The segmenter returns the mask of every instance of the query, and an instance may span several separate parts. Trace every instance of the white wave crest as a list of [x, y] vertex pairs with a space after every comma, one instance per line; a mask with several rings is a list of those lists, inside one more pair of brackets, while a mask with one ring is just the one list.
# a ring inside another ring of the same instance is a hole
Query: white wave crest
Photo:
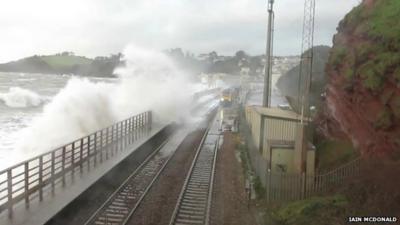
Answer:
[[20, 108], [33, 107], [38, 106], [44, 102], [44, 98], [32, 91], [18, 87], [11, 87], [7, 93], [0, 93], [0, 100], [4, 102], [8, 107], [15, 108]]
[[75, 77], [70, 79], [67, 84], [43, 109], [43, 113], [32, 121], [31, 125], [22, 132], [16, 149], [30, 156], [54, 149], [71, 141], [131, 116], [151, 109], [154, 114], [154, 120], [160, 122], [168, 122], [181, 119], [189, 115], [192, 92], [191, 84], [187, 82], [186, 74], [182, 74], [164, 54], [131, 47], [124, 51], [126, 64], [123, 68], [119, 68], [116, 72], [119, 76], [118, 82], [109, 83], [97, 82]]

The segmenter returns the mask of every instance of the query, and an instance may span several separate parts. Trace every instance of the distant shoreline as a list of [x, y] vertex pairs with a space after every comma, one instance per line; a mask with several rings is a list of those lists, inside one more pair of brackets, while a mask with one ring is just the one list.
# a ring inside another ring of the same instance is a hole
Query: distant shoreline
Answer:
[[72, 74], [79, 76], [87, 76], [92, 77], [96, 76], [103, 77], [117, 77], [113, 72], [115, 68], [124, 64], [121, 60], [123, 54], [112, 55], [109, 57], [97, 57], [92, 59], [81, 56], [76, 56], [71, 52], [64, 52], [59, 54], [43, 56], [33, 56], [14, 61], [8, 63], [0, 64], [0, 72], [29, 73], [35, 73], [55, 75]]

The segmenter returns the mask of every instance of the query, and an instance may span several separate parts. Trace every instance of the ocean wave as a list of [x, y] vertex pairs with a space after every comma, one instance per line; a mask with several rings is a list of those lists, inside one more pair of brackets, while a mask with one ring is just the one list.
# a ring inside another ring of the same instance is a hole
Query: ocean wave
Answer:
[[71, 77], [65, 86], [43, 108], [43, 112], [38, 116], [34, 118], [27, 128], [21, 131], [16, 150], [24, 155], [35, 155], [55, 148], [121, 120], [145, 111], [150, 110], [154, 111], [153, 118], [155, 122], [166, 123], [173, 121], [179, 121], [183, 118], [189, 117], [191, 98], [193, 90], [185, 74], [175, 67], [171, 60], [165, 55], [161, 53], [139, 49], [132, 47], [125, 50], [126, 66], [118, 69], [119, 78], [114, 82], [94, 81], [87, 78]]
[[46, 99], [42, 97], [38, 94], [32, 91], [18, 87], [11, 87], [8, 92], [4, 93], [0, 93], [0, 101], [4, 102], [5, 105], [11, 108], [19, 108], [36, 107], [44, 103]]

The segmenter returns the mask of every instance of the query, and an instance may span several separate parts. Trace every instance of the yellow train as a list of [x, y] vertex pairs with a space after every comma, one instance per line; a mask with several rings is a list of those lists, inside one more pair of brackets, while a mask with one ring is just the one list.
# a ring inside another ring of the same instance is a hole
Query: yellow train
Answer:
[[234, 90], [230, 88], [226, 89], [223, 89], [221, 93], [220, 104], [223, 106], [228, 106], [232, 105], [234, 98]]

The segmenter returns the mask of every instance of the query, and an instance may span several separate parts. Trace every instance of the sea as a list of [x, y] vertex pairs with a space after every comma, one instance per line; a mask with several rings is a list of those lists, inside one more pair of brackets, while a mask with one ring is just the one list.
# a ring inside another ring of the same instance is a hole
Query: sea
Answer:
[[[154, 114], [154, 120], [167, 121], [187, 119], [192, 102], [191, 93], [204, 89], [203, 85], [188, 83], [183, 74], [173, 75], [161, 71], [147, 70], [143, 69], [133, 73], [129, 70], [120, 72], [124, 74], [134, 74], [134, 76], [121, 76], [117, 78], [93, 77], [84, 77], [71, 75], [13, 73], [6, 73], [0, 72], [0, 171], [19, 162], [64, 145], [64, 144], [134, 115], [151, 109]], [[263, 87], [261, 81], [253, 84], [253, 90], [247, 105], [261, 105]], [[272, 100], [273, 106], [287, 103], [274, 86]]]
[[[14, 150], [18, 144], [24, 141], [21, 133], [24, 129], [28, 128], [34, 119], [42, 114], [44, 106], [48, 103], [66, 86], [67, 82], [77, 76], [69, 75], [39, 74], [17, 73], [6, 73], [0, 72], [0, 170], [11, 164], [15, 159], [11, 158]], [[111, 78], [91, 77], [87, 79], [91, 82], [96, 83], [100, 82], [111, 83], [115, 82], [116, 78]]]

